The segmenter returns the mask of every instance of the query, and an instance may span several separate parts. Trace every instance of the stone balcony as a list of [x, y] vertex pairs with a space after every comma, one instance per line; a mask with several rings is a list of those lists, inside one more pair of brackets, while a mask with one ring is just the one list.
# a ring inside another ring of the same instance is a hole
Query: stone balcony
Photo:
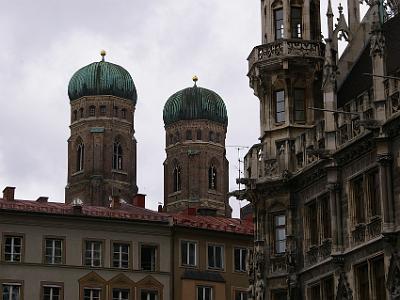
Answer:
[[296, 57], [313, 58], [322, 59], [323, 55], [323, 51], [321, 42], [315, 41], [309, 41], [296, 39], [290, 40], [282, 39], [274, 42], [257, 46], [253, 49], [248, 58], [249, 66], [249, 70], [252, 70], [253, 66], [256, 64], [273, 60], [281, 60], [285, 58]]

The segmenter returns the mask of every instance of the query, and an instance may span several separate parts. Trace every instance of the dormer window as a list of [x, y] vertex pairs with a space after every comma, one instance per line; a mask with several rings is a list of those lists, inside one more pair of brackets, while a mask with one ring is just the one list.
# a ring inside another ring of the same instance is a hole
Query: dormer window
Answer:
[[302, 11], [301, 7], [292, 7], [291, 10], [291, 37], [293, 38], [297, 38], [301, 39], [302, 37]]
[[274, 16], [275, 34], [275, 38], [276, 40], [285, 38], [284, 37], [284, 24], [283, 9], [282, 8], [274, 10]]

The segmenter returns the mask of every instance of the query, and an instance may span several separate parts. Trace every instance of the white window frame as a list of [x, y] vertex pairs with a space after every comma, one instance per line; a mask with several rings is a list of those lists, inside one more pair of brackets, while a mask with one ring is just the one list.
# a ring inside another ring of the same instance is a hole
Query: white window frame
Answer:
[[21, 299], [21, 295], [22, 285], [19, 283], [15, 283], [3, 282], [5, 283], [1, 283], [1, 294], [3, 298], [4, 296], [4, 289], [6, 286], [11, 287], [8, 299], [6, 300], [13, 300], [12, 295], [14, 288], [17, 288], [18, 290], [18, 298], [16, 299], [20, 300]]
[[[196, 267], [197, 265], [197, 245], [197, 241], [189, 240], [181, 240], [180, 246], [181, 244], [180, 251], [183, 251], [182, 250], [182, 244], [184, 244], [185, 242], [187, 253], [186, 262], [185, 264], [182, 258], [183, 258], [183, 253], [181, 252], [180, 258], [181, 258], [181, 266], [190, 267]], [[189, 251], [190, 253], [190, 249], [189, 245], [192, 244], [194, 244], [194, 264], [190, 264], [190, 256]]]
[[[100, 267], [102, 266], [102, 262], [103, 256], [102, 258], [103, 252], [102, 254], [103, 243], [102, 241], [94, 240], [85, 240], [85, 246], [84, 261], [84, 265], [92, 267]], [[94, 265], [94, 260], [98, 258], [94, 258], [94, 254], [97, 250], [94, 249], [94, 246], [97, 242], [100, 246], [98, 251], [99, 253], [99, 265]], [[87, 243], [90, 243], [90, 249], [87, 249]], [[90, 265], [86, 264], [87, 259], [88, 260], [90, 260]], [[87, 257], [87, 254], [89, 250], [90, 257]]]
[[[233, 248], [233, 259], [234, 257], [233, 263], [234, 271], [237, 272], [246, 272], [246, 257], [248, 253], [248, 249], [246, 247], [242, 247], [238, 246]], [[240, 269], [236, 269], [236, 259], [235, 255], [236, 251], [234, 250], [239, 250], [240, 252]], [[243, 250], [245, 253], [245, 255], [243, 255]]]
[[[4, 235], [4, 260], [7, 262], [22, 262], [23, 244], [23, 238], [22, 236], [8, 235]], [[16, 252], [15, 249], [15, 239], [20, 239], [20, 252]], [[7, 239], [11, 239], [11, 245], [10, 243], [11, 252], [6, 252]], [[8, 260], [6, 259], [6, 255], [10, 255], [10, 260]], [[15, 256], [16, 256], [19, 255], [19, 260], [15, 260]]]
[[[112, 267], [116, 268], [125, 269], [129, 269], [130, 263], [130, 257], [131, 245], [130, 243], [122, 242], [113, 242], [112, 245]], [[126, 254], [127, 256], [127, 261], [126, 259], [127, 267], [123, 267], [122, 264], [122, 263], [126, 261], [123, 259], [123, 255]], [[128, 246], [127, 252], [123, 252], [121, 247], [125, 245]], [[118, 253], [118, 258], [116, 261], [114, 258], [114, 254]], [[116, 266], [115, 267], [114, 262], [118, 262], [118, 266]], [[118, 247], [117, 251], [115, 251], [115, 246], [119, 246]]]
[[[46, 237], [45, 240], [45, 263], [48, 264], [62, 264], [63, 262], [63, 246], [64, 240], [59, 238], [52, 238]], [[57, 256], [60, 260], [60, 262], [56, 262], [55, 259], [56, 261], [56, 250], [57, 248], [55, 244], [58, 241], [60, 241], [60, 256]], [[51, 241], [51, 248], [50, 246], [51, 251], [51, 255], [52, 256], [47, 256], [47, 248], [48, 250], [47, 243], [49, 241]], [[50, 258], [50, 261], [47, 260], [48, 257]]]
[[[101, 300], [102, 298], [102, 289], [100, 288], [83, 288], [83, 296], [84, 300], [87, 300], [86, 296], [85, 295], [85, 291], [89, 291], [90, 293], [89, 298], [88, 300]], [[96, 296], [92, 294], [94, 293], [92, 292], [99, 292], [98, 297], [94, 298]]]
[[140, 294], [140, 299], [143, 293], [144, 293], [148, 294], [146, 296], [146, 300], [151, 300], [151, 293], [155, 293], [155, 300], [158, 300], [159, 298], [159, 294], [158, 290], [145, 289], [141, 289]]
[[57, 285], [52, 285], [46, 284], [48, 285], [43, 285], [43, 297], [45, 296], [45, 292], [44, 294], [45, 288], [49, 288], [51, 289], [50, 292], [50, 300], [54, 300], [53, 289], [58, 289], [59, 291], [59, 295], [58, 299], [63, 299], [61, 294], [62, 292], [62, 287]]
[[[196, 300], [209, 300], [213, 300], [213, 287], [211, 286], [196, 286]], [[210, 298], [208, 299], [206, 297], [206, 293], [204, 291], [207, 289], [211, 290], [210, 291]], [[200, 297], [199, 292], [201, 290], [203, 290], [203, 299], [198, 298]]]
[[[129, 300], [130, 298], [130, 289], [128, 288], [113, 288], [112, 291], [112, 300]], [[122, 292], [124, 292], [127, 291], [128, 293], [127, 298], [123, 298], [122, 296]], [[116, 299], [114, 296], [114, 292], [118, 292], [118, 296]]]
[[[225, 262], [225, 245], [221, 244], [209, 243], [207, 245], [207, 268], [213, 270], [224, 270]], [[217, 247], [221, 247], [222, 248], [221, 253], [221, 267], [216, 267], [216, 249]], [[210, 266], [210, 258], [208, 254], [209, 252], [209, 247], [213, 247], [214, 260], [214, 266]]]

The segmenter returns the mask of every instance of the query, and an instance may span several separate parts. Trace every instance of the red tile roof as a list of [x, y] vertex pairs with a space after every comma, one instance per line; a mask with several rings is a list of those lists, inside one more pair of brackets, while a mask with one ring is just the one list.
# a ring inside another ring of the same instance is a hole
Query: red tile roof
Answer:
[[[82, 205], [82, 211], [81, 216], [85, 216], [107, 218], [131, 220], [148, 221], [159, 221], [168, 222], [169, 220], [167, 215], [143, 208], [127, 204], [122, 204], [120, 209], [113, 209], [105, 207]], [[78, 214], [74, 212], [73, 205], [69, 204], [54, 202], [39, 202], [27, 200], [21, 200], [7, 201], [0, 198], [0, 210], [10, 210], [27, 212], [51, 214], [64, 215], [73, 215], [77, 216]]]
[[186, 227], [193, 228], [211, 230], [227, 232], [240, 234], [253, 235], [254, 231], [254, 227], [252, 222], [246, 220], [242, 220], [234, 218], [219, 217], [209, 216], [191, 215], [181, 214], [172, 215], [175, 227], [176, 226]]
[[218, 231], [248, 235], [252, 235], [254, 231], [253, 223], [246, 220], [242, 220], [233, 218], [194, 215], [161, 213], [132, 205], [126, 203], [122, 203], [120, 209], [114, 209], [105, 207], [82, 205], [82, 213], [78, 214], [74, 211], [74, 207], [70, 204], [55, 202], [40, 202], [28, 200], [20, 200], [8, 201], [0, 198], [0, 210], [6, 210], [10, 211], [39, 213], [70, 216], [82, 216], [128, 220], [137, 221], [161, 222], [168, 223], [170, 220], [175, 226], [200, 229]]

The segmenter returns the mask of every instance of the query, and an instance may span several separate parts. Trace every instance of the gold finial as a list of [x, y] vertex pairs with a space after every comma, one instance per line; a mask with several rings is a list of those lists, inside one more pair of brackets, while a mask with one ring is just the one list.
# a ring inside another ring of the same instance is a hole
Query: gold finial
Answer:
[[102, 56], [102, 61], [104, 61], [104, 57], [106, 56], [106, 52], [104, 49], [100, 51], [100, 55]]
[[198, 78], [195, 74], [192, 78], [192, 79], [193, 80], [195, 87], [198, 80]]

